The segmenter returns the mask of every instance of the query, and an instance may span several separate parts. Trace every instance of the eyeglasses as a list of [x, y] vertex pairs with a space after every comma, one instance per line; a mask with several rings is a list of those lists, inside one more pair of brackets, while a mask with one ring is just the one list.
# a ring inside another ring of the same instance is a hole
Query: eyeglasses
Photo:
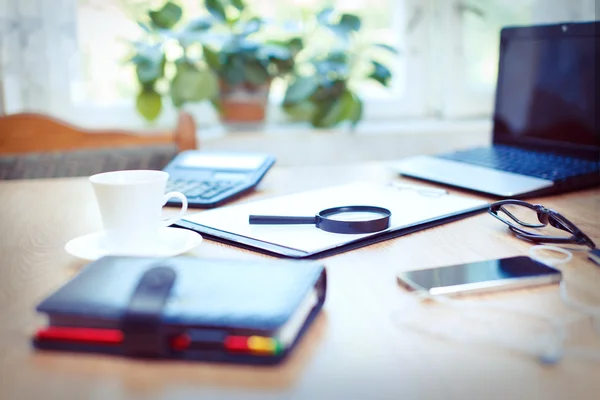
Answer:
[[593, 249], [595, 248], [595, 243], [574, 224], [566, 218], [557, 212], [539, 205], [531, 204], [524, 201], [510, 199], [496, 202], [491, 204], [489, 208], [489, 213], [496, 218], [508, 225], [509, 229], [518, 237], [536, 243], [569, 243], [588, 246]]

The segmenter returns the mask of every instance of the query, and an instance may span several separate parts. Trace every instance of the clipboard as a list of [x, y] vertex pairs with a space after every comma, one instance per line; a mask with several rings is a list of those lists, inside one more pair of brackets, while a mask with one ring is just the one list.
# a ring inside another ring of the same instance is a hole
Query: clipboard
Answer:
[[[480, 213], [488, 209], [489, 203], [483, 200], [439, 191], [434, 193], [416, 188], [400, 188], [390, 184], [367, 182], [353, 182], [353, 183], [243, 203], [200, 212], [188, 215], [174, 225], [196, 231], [208, 239], [238, 246], [247, 249], [275, 256], [299, 259], [317, 259], [398, 237]], [[284, 215], [297, 216], [314, 215], [322, 209], [350, 205], [364, 205], [384, 207], [392, 212], [389, 229], [373, 233], [363, 234], [342, 234], [325, 232], [312, 225], [250, 225], [248, 219], [250, 214]]]

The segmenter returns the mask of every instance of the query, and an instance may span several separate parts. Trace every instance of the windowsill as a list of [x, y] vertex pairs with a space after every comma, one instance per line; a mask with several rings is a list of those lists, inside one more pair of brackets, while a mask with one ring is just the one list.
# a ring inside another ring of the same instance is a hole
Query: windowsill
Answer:
[[[491, 118], [478, 117], [459, 119], [422, 118], [399, 115], [392, 112], [389, 106], [385, 118], [370, 117], [366, 115], [353, 132], [347, 123], [327, 130], [313, 128], [309, 123], [299, 123], [287, 122], [271, 112], [267, 121], [263, 124], [230, 125], [226, 126], [218, 122], [218, 116], [208, 104], [201, 104], [186, 110], [195, 116], [198, 129], [198, 138], [202, 141], [208, 141], [241, 132], [267, 135], [285, 136], [293, 133], [303, 135], [311, 132], [337, 134], [347, 134], [356, 136], [371, 135], [420, 135], [455, 134], [461, 133], [470, 134], [486, 134], [491, 132]], [[91, 105], [82, 105], [72, 110], [68, 110], [58, 117], [79, 126], [93, 129], [118, 127], [120, 129], [136, 131], [141, 133], [162, 130], [172, 130], [177, 120], [176, 109], [166, 109], [154, 124], [146, 122], [130, 107], [125, 105], [101, 108]]]
[[251, 133], [277, 136], [282, 135], [320, 133], [325, 134], [329, 133], [340, 134], [345, 133], [351, 135], [428, 135], [451, 134], [487, 134], [491, 132], [492, 126], [491, 120], [482, 118], [478, 119], [458, 120], [426, 119], [399, 119], [395, 121], [361, 121], [353, 132], [346, 124], [326, 130], [314, 128], [307, 123], [272, 124], [258, 125], [235, 125], [228, 127], [218, 125], [199, 129], [199, 137], [203, 140], [212, 140], [238, 133]]
[[354, 133], [343, 127], [326, 130], [318, 130], [306, 125], [268, 125], [250, 130], [248, 126], [228, 131], [223, 128], [200, 130], [199, 135], [200, 148], [205, 150], [258, 152], [272, 154], [276, 159], [279, 166], [338, 164], [353, 164], [357, 162], [394, 160], [416, 155], [440, 153], [463, 148], [483, 146], [491, 142], [491, 123], [487, 120], [444, 121], [440, 120], [399, 120], [395, 122], [375, 122], [363, 121]]

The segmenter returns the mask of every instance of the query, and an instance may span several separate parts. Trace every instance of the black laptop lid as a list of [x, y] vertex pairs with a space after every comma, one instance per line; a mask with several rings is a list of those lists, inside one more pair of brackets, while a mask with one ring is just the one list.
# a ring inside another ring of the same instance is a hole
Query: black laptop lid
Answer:
[[597, 71], [600, 21], [523, 27], [507, 27], [501, 31], [500, 55], [494, 121], [493, 140], [495, 144], [503, 143], [588, 157], [600, 157], [600, 112], [596, 98], [599, 82], [596, 77]]

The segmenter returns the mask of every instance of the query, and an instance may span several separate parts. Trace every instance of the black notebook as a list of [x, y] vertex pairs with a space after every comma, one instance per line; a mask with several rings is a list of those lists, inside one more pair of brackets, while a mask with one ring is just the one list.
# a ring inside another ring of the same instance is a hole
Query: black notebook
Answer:
[[132, 356], [264, 364], [278, 363], [293, 349], [322, 307], [326, 290], [326, 274], [323, 266], [314, 262], [274, 260], [245, 261], [215, 260], [186, 257], [178, 257], [165, 259], [109, 256], [87, 265], [76, 277], [39, 304], [36, 310], [48, 315], [49, 326], [39, 330], [33, 340], [35, 347], [41, 349], [93, 352]]

